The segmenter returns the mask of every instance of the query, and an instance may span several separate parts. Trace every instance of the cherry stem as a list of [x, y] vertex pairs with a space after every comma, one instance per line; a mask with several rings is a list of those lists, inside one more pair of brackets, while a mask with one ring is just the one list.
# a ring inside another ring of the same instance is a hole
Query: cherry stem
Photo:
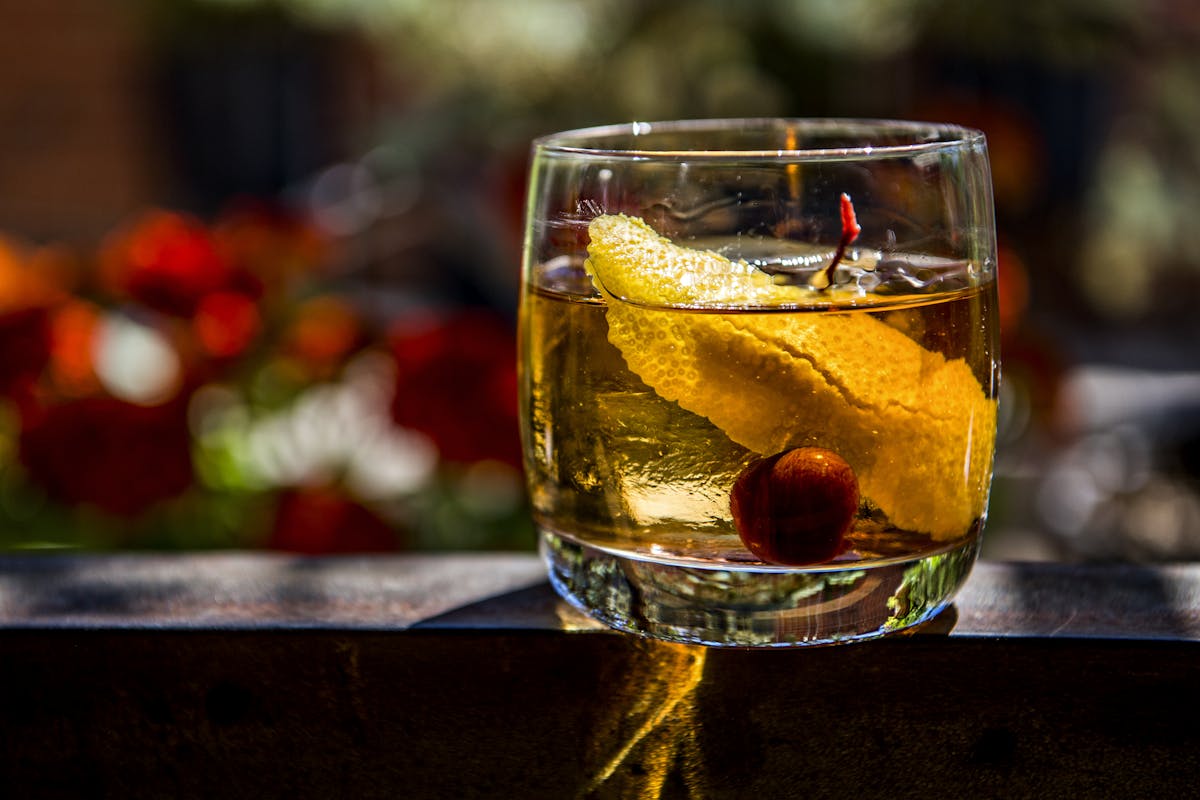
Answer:
[[840, 212], [842, 232], [838, 247], [829, 265], [825, 268], [826, 288], [832, 287], [834, 271], [844, 256], [847, 247], [855, 241], [861, 232], [861, 228], [857, 221], [851, 197], [843, 192], [840, 196]]

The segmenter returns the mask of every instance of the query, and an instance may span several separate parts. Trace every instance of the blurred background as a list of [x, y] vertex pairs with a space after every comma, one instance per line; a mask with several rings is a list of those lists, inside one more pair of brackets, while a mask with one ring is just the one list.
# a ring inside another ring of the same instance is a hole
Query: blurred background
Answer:
[[1001, 444], [985, 552], [986, 558], [1167, 561], [1200, 558], [1200, 5], [1180, 0], [1043, 0], [1037, 3], [957, 3], [944, 0], [780, 0], [752, 3], [604, 0], [62, 0], [0, 3], [0, 548], [269, 548], [300, 552], [533, 548], [517, 447], [513, 326], [529, 139], [563, 128], [637, 120], [737, 116], [863, 116], [945, 120], [983, 128], [991, 145], [1001, 249], [1004, 380]]

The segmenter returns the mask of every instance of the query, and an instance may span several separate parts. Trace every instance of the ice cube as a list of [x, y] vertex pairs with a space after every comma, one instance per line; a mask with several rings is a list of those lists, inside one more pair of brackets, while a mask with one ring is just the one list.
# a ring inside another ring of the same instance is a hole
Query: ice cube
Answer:
[[640, 525], [651, 525], [668, 521], [682, 522], [701, 527], [727, 526], [729, 518], [729, 491], [738, 474], [755, 457], [753, 453], [734, 443], [709, 421], [648, 390], [643, 392], [616, 392], [598, 396], [598, 410], [609, 470], [617, 482], [623, 502], [632, 518]]

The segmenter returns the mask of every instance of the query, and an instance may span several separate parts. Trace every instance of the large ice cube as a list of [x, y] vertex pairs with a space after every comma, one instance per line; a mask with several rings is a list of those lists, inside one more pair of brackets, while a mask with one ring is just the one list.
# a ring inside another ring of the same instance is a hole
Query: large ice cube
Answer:
[[684, 410], [648, 389], [642, 392], [615, 392], [598, 396], [599, 421], [603, 430], [605, 458], [629, 514], [638, 525], [652, 525], [667, 521], [684, 522], [693, 527], [729, 529], [729, 490], [740, 471], [755, 458], [754, 454], [733, 442], [705, 418]]

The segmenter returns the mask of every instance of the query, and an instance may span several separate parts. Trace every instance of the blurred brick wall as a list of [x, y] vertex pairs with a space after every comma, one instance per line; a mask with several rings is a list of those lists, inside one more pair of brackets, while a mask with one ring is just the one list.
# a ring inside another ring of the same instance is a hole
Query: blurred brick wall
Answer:
[[92, 242], [112, 224], [153, 197], [160, 172], [160, 142], [152, 112], [151, 90], [146, 81], [147, 41], [136, 3], [115, 0], [0, 0], [0, 230], [32, 238]]

